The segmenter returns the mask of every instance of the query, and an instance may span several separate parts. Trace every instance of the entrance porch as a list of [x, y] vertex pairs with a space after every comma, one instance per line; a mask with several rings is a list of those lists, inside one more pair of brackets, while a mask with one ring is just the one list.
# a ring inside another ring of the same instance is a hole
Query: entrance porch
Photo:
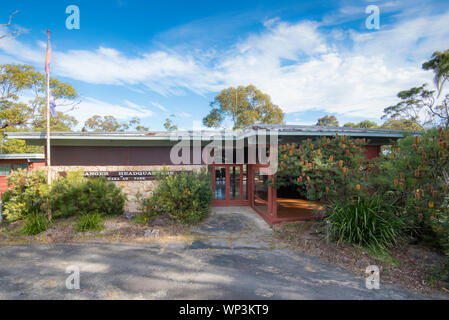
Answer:
[[218, 164], [209, 166], [212, 172], [212, 185], [214, 197], [212, 204], [214, 206], [250, 206], [270, 225], [286, 221], [300, 221], [320, 218], [325, 207], [318, 203], [298, 198], [294, 195], [278, 191], [265, 183], [273, 176], [262, 175], [260, 172], [262, 165], [238, 164]]

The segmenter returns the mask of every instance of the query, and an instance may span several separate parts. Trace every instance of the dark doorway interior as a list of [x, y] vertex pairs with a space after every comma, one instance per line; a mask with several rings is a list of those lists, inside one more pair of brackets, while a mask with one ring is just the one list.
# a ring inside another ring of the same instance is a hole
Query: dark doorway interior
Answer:
[[297, 189], [297, 187], [293, 185], [289, 185], [291, 186], [282, 187], [277, 190], [277, 197], [276, 201], [277, 209], [277, 218], [291, 218], [298, 217], [311, 218], [316, 217], [323, 208], [323, 206], [317, 202], [307, 200], [305, 196], [303, 191]]

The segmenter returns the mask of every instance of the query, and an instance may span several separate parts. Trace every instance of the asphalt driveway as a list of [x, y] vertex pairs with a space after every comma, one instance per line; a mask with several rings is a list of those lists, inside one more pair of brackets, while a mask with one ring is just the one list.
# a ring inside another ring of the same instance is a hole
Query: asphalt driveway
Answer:
[[[365, 280], [337, 266], [322, 262], [318, 259], [288, 250], [277, 250], [270, 245], [271, 229], [251, 209], [242, 207], [230, 208], [216, 208], [213, 215], [202, 225], [191, 230], [199, 239], [192, 242], [156, 242], [149, 244], [83, 243], [67, 244], [45, 244], [6, 246], [0, 246], [0, 299], [416, 299], [427, 298], [392, 286], [382, 284], [379, 290], [365, 289]], [[66, 270], [71, 265], [80, 269], [80, 289], [66, 289], [66, 279], [70, 275]]]

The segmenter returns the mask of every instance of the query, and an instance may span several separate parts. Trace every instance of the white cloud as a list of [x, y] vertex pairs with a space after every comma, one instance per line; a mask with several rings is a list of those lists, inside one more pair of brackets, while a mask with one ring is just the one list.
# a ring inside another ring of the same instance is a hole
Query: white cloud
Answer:
[[[318, 110], [357, 117], [379, 118], [384, 108], [396, 102], [397, 92], [432, 80], [432, 73], [421, 70], [421, 63], [436, 50], [445, 50], [449, 41], [449, 11], [431, 15], [424, 12], [417, 16], [398, 15], [399, 22], [393, 25], [382, 25], [379, 31], [364, 31], [345, 30], [338, 26], [332, 27], [326, 22], [301, 21], [297, 23], [282, 22], [277, 18], [266, 20], [263, 32], [251, 35], [220, 51], [183, 48], [182, 53], [172, 49], [157, 50], [130, 57], [117, 49], [101, 47], [92, 51], [85, 50], [55, 51], [52, 61], [53, 74], [75, 79], [94, 84], [115, 84], [149, 89], [164, 95], [184, 95], [188, 91], [200, 94], [216, 92], [227, 86], [254, 84], [263, 91], [271, 95], [273, 101], [287, 112]], [[15, 56], [18, 60], [41, 64], [44, 50], [41, 46], [27, 46], [16, 39], [0, 45], [4, 53]], [[127, 110], [144, 113], [149, 112], [126, 100], [125, 107], [118, 105], [118, 113]], [[105, 110], [105, 114], [110, 114], [111, 105], [101, 104], [97, 109]], [[357, 13], [360, 8], [345, 7], [342, 11]], [[167, 113], [167, 108], [156, 102], [150, 104]], [[94, 107], [93, 100], [89, 100], [90, 106]]]
[[137, 112], [140, 112], [144, 114], [153, 115], [153, 112], [149, 110], [145, 107], [134, 103], [130, 101], [125, 99], [124, 102], [126, 105], [132, 109], [133, 109]]
[[289, 125], [316, 125], [316, 122], [318, 121], [304, 121], [300, 119], [296, 119], [293, 121], [286, 121], [286, 124]]
[[[378, 32], [351, 32], [351, 42], [332, 44], [335, 39], [335, 33], [330, 32], [331, 41], [317, 24], [300, 23], [291, 25], [280, 23], [258, 36], [253, 36], [238, 44], [236, 48], [245, 48], [226, 58], [220, 67], [226, 83], [231, 85], [252, 83], [271, 95], [273, 101], [278, 104], [287, 112], [293, 112], [309, 110], [324, 110], [328, 112], [343, 114], [348, 116], [376, 118], [380, 117], [384, 108], [396, 102], [397, 92], [432, 80], [432, 73], [421, 70], [421, 63], [431, 55], [433, 51], [446, 49], [449, 42], [449, 12], [433, 16], [411, 18]], [[281, 66], [282, 59], [289, 59], [297, 62], [286, 66]]]
[[154, 115], [151, 111], [141, 106], [126, 100], [124, 102], [126, 106], [119, 104], [113, 104], [106, 102], [90, 97], [83, 97], [80, 104], [75, 107], [77, 108], [66, 113], [75, 117], [79, 122], [77, 129], [81, 129], [85, 121], [89, 118], [95, 115], [111, 115], [120, 120], [126, 120], [135, 117], [141, 118], [150, 117]]
[[185, 112], [179, 112], [181, 113], [177, 113], [182, 117], [191, 117], [192, 115], [192, 114]]
[[160, 104], [156, 102], [151, 102], [152, 105], [165, 112], [169, 112], [167, 108]]

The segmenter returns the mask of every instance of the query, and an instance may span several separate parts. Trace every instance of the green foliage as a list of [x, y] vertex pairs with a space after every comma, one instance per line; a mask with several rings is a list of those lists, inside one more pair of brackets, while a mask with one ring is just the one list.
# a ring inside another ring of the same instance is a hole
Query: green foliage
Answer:
[[40, 233], [48, 229], [49, 222], [48, 221], [47, 217], [41, 214], [37, 213], [32, 213], [28, 215], [27, 215], [25, 219], [25, 224], [23, 228], [23, 232], [27, 235], [35, 235]]
[[423, 64], [422, 67], [425, 70], [432, 70], [434, 73], [434, 82], [436, 86], [438, 91], [441, 92], [444, 84], [449, 78], [449, 50], [443, 51], [445, 52], [437, 51], [434, 52], [431, 59]]
[[101, 231], [104, 227], [104, 222], [101, 215], [97, 212], [91, 212], [93, 213], [85, 214], [81, 215], [78, 220], [76, 224], [76, 231], [78, 232], [95, 231]]
[[273, 104], [269, 95], [263, 93], [254, 86], [250, 85], [248, 86], [240, 86], [236, 88], [231, 87], [220, 92], [211, 103], [211, 111], [203, 120], [203, 124], [208, 127], [220, 127], [224, 120], [229, 117], [233, 124], [233, 129], [240, 129], [256, 123], [269, 124], [282, 124], [284, 115], [282, 111], [278, 106]]
[[447, 192], [449, 180], [449, 130], [440, 128], [429, 130], [421, 136], [409, 136], [400, 140], [391, 149], [390, 153], [376, 160], [368, 175], [370, 188], [399, 200], [400, 205], [403, 209], [403, 215], [407, 217], [409, 225], [414, 227], [420, 233], [417, 235], [432, 236], [444, 247], [448, 242], [447, 233], [447, 216], [448, 212], [447, 203]]
[[[177, 125], [175, 125], [172, 119], [168, 118], [167, 117], [164, 124], [164, 128], [168, 131], [171, 131], [178, 130], [178, 129]], [[169, 116], [173, 118], [175, 116], [173, 115]]]
[[46, 173], [44, 170], [35, 170], [28, 172], [25, 170], [17, 170], [12, 173], [9, 179], [10, 188], [3, 196], [3, 201], [5, 205], [4, 213], [8, 221], [12, 221], [22, 219], [29, 214], [36, 212], [41, 213], [46, 213], [49, 203], [53, 218], [67, 217], [80, 214], [86, 214], [98, 212], [107, 215], [115, 215], [122, 214], [124, 210], [124, 205], [126, 198], [121, 189], [113, 183], [102, 178], [85, 178], [81, 171], [67, 173], [67, 177], [60, 177], [52, 184], [51, 189], [48, 187]]
[[[447, 257], [440, 263], [431, 269], [431, 273], [429, 277], [431, 282], [434, 282], [443, 281], [447, 283], [449, 280], [449, 256], [445, 256]], [[447, 285], [446, 286], [446, 289], [449, 289]]]
[[94, 116], [85, 121], [82, 131], [88, 131], [90, 130], [96, 132], [122, 132], [132, 128], [137, 131], [148, 131], [148, 128], [140, 125], [140, 119], [136, 118], [131, 119], [128, 123], [122, 122], [124, 123], [119, 123], [115, 117], [110, 115], [107, 115], [103, 117], [98, 115], [94, 115]]
[[[443, 203], [438, 207], [438, 210], [435, 216], [431, 216], [430, 220], [432, 230], [438, 235], [439, 242], [445, 252], [447, 256], [447, 260], [446, 265], [449, 267], [449, 195], [445, 193]], [[448, 269], [448, 276], [449, 274], [449, 268]]]
[[433, 95], [434, 91], [426, 89], [426, 84], [419, 87], [415, 87], [408, 90], [404, 90], [399, 92], [397, 96], [401, 101], [395, 105], [385, 108], [384, 111], [383, 119], [397, 119], [403, 117], [408, 120], [413, 122], [418, 123], [420, 119], [421, 110], [425, 110], [434, 98]]
[[416, 131], [422, 131], [424, 130], [422, 126], [417, 122], [412, 120], [404, 119], [391, 119], [387, 121], [380, 127], [383, 129], [401, 130]]
[[22, 219], [29, 214], [37, 212], [44, 212], [46, 209], [46, 198], [48, 191], [46, 171], [39, 169], [30, 172], [26, 170], [21, 169], [12, 172], [8, 180], [9, 190], [3, 195], [2, 200], [4, 204], [4, 213], [8, 221], [12, 221]]
[[1, 145], [0, 149], [1, 153], [5, 154], [16, 153], [44, 153], [44, 146], [36, 146], [26, 145], [25, 140], [17, 139], [6, 139], [4, 132], [7, 131], [9, 132], [14, 131], [18, 131], [18, 129], [13, 127], [9, 127], [3, 131], [0, 131], [0, 141]]
[[[42, 122], [45, 117], [46, 109], [46, 96], [45, 92], [46, 84], [46, 80], [45, 76], [30, 65], [1, 64], [0, 69], [0, 130], [11, 127], [19, 128], [23, 130], [38, 128], [43, 128]], [[68, 106], [76, 104], [78, 97], [75, 88], [52, 77], [50, 84], [51, 96], [55, 99], [56, 105], [63, 105]], [[67, 131], [76, 124], [76, 119], [58, 112], [58, 117], [51, 120], [51, 127], [60, 130]], [[35, 94], [31, 100], [24, 102], [18, 98], [26, 92], [31, 92]]]
[[[440, 125], [445, 127], [449, 127], [449, 94], [441, 95], [445, 83], [449, 78], [449, 49], [444, 52], [436, 51], [430, 60], [423, 63], [422, 68], [425, 70], [431, 70], [434, 74], [434, 82], [436, 90], [431, 90], [427, 89], [427, 83], [423, 85], [399, 92], [397, 96], [401, 100], [397, 104], [384, 109], [383, 119], [396, 120], [406, 120], [422, 126], [430, 125], [428, 126]], [[424, 119], [421, 118], [425, 115]]]
[[293, 144], [281, 145], [279, 149], [280, 164], [276, 178], [269, 183], [275, 187], [295, 185], [299, 193], [311, 200], [332, 201], [329, 212], [334, 228], [336, 238], [364, 245], [385, 248], [395, 244], [397, 239], [405, 232], [426, 241], [436, 244], [449, 254], [449, 129], [429, 129], [421, 136], [409, 135], [393, 144], [387, 152], [376, 159], [367, 162], [363, 160], [363, 145], [367, 142], [360, 140], [353, 140], [346, 137], [324, 138], [309, 140], [298, 145]]
[[404, 229], [404, 223], [396, 213], [397, 209], [394, 205], [386, 204], [383, 198], [374, 193], [373, 195], [364, 197], [358, 196], [355, 200], [345, 201], [336, 201], [331, 203], [328, 207], [328, 218], [331, 224], [330, 232], [332, 237], [337, 240], [356, 244], [374, 249], [384, 249], [396, 245], [401, 236]]
[[356, 124], [356, 123], [349, 122], [345, 124], [344, 123], [344, 127], [362, 128], [379, 128], [378, 124], [374, 122], [368, 120], [364, 120]]
[[209, 205], [212, 200], [211, 181], [210, 175], [203, 171], [199, 172], [183, 172], [173, 175], [169, 175], [165, 172], [161, 172], [159, 179], [159, 184], [153, 195], [148, 198], [142, 199], [141, 204], [141, 209], [144, 215], [150, 219], [156, 215], [166, 215], [172, 219], [184, 223], [193, 223], [202, 220], [208, 215]]
[[343, 198], [350, 197], [354, 192], [364, 188], [362, 166], [364, 159], [363, 154], [366, 141], [363, 139], [353, 139], [342, 136], [336, 136], [332, 138], [323, 137], [314, 139], [308, 139], [299, 144], [288, 144], [279, 146], [279, 167], [275, 179], [268, 183], [275, 188], [294, 185], [303, 196], [310, 200], [328, 200], [332, 198]]
[[339, 123], [336, 117], [334, 116], [330, 116], [326, 115], [321, 118], [318, 119], [316, 125], [319, 126], [334, 127], [338, 127], [339, 125]]
[[80, 170], [75, 172], [68, 172], [66, 177], [61, 177], [53, 183], [50, 195], [50, 204], [52, 209], [52, 213], [55, 218], [60, 217], [66, 217], [81, 214], [85, 215], [91, 213], [100, 212], [106, 215], [118, 215], [123, 213], [124, 209], [124, 205], [126, 198], [121, 189], [111, 182], [103, 178], [85, 178]]

